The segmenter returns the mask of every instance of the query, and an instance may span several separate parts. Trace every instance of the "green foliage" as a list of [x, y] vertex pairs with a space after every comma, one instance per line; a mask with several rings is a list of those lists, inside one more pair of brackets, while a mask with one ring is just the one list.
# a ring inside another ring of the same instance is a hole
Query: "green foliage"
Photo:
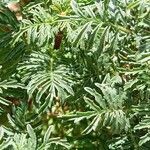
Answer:
[[99, 0], [95, 1], [87, 0], [47, 0], [41, 1], [37, 0], [24, 5], [22, 0], [20, 1], [21, 7], [20, 14], [24, 18], [18, 21], [16, 14], [8, 9], [7, 4], [12, 1], [4, 1], [0, 2], [0, 115], [0, 122], [1, 126], [0, 131], [0, 149], [7, 149], [18, 150], [27, 149], [31, 150], [68, 149], [74, 149], [127, 150], [131, 149], [140, 150], [146, 150], [150, 149], [150, 82], [150, 53], [149, 46], [150, 42], [149, 29], [150, 20], [149, 5], [149, 0]]
[[11, 104], [11, 101], [7, 100], [5, 97], [7, 94], [6, 95], [7, 91], [6, 93], [7, 89], [11, 88], [16, 89], [14, 88], [18, 89], [16, 88], [20, 89], [18, 88], [24, 89], [24, 85], [18, 83], [14, 80], [6, 81], [8, 80], [4, 80], [0, 82], [0, 111], [4, 108], [2, 107], [3, 105], [8, 106]]
[[86, 103], [95, 111], [96, 111], [97, 116], [93, 119], [96, 121], [92, 121], [93, 123], [88, 126], [88, 129], [93, 130], [99, 125], [101, 125], [107, 128], [108, 126], [114, 133], [123, 129], [127, 129], [129, 126], [129, 122], [127, 118], [126, 120], [125, 112], [123, 112], [123, 103], [124, 93], [122, 92], [118, 92], [118, 95], [116, 90], [106, 85], [96, 83], [96, 86], [101, 89], [104, 96], [104, 98], [98, 93], [96, 91], [89, 88], [86, 88], [86, 92], [87, 91], [95, 97], [95, 101], [99, 104], [98, 105], [96, 104], [88, 98], [85, 98]]
[[[50, 148], [55, 148], [56, 150], [59, 146], [60, 145], [65, 148], [68, 149], [69, 149], [70, 145], [64, 140], [61, 140], [59, 137], [51, 138], [50, 137], [52, 130], [52, 126], [49, 126], [49, 127], [45, 133], [45, 136], [44, 134], [43, 139], [37, 139], [38, 137], [37, 138], [36, 134], [31, 126], [32, 125], [27, 125], [27, 133], [23, 133], [19, 134], [17, 133], [9, 135], [8, 136], [3, 142], [0, 146], [1, 150], [8, 148], [14, 150], [29, 150], [27, 149], [34, 150], [46, 150]], [[5, 131], [1, 126], [0, 133], [1, 131], [1, 136], [4, 136]]]
[[[56, 60], [55, 60], [58, 54], [54, 51], [50, 52], [49, 50], [46, 52], [33, 52], [28, 56], [26, 56], [26, 59], [22, 62], [18, 68], [20, 74], [22, 74], [22, 80], [24, 83], [28, 82], [27, 89], [27, 93], [28, 93], [30, 99], [36, 92], [35, 100], [38, 105], [39, 103], [39, 107], [41, 107], [46, 106], [45, 110], [49, 105], [51, 108], [52, 102], [52, 100], [57, 97], [59, 97], [62, 101], [70, 95], [74, 95], [74, 92], [72, 88], [73, 82], [71, 78], [71, 72], [70, 74], [69, 69], [68, 67], [64, 65], [59, 65], [58, 67]], [[44, 103], [43, 101], [42, 97], [43, 99], [44, 97]]]

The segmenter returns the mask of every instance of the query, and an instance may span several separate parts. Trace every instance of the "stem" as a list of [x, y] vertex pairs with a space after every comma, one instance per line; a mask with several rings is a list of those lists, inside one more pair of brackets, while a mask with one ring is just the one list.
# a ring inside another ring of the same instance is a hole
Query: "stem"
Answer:
[[132, 143], [133, 141], [134, 150], [139, 150], [139, 147], [133, 134], [131, 128], [129, 131], [131, 139]]

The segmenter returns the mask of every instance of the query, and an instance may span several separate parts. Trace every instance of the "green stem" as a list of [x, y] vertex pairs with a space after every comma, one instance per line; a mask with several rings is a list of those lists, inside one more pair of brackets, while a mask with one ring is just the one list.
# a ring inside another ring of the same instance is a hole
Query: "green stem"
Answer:
[[139, 150], [139, 147], [133, 134], [131, 128], [129, 132], [130, 133], [131, 141], [133, 142], [134, 150]]

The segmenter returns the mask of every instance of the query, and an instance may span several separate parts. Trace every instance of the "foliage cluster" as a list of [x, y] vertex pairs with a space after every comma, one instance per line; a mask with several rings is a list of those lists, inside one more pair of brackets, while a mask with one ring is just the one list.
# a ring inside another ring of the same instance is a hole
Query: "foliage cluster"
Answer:
[[8, 7], [11, 0], [2, 0], [0, 3], [0, 126], [0, 150], [42, 150], [65, 149], [90, 150], [94, 149], [105, 150], [150, 150], [150, 51], [149, 47], [150, 43], [150, 0], [44, 0], [26, 1], [17, 1], [20, 8], [18, 9], [20, 17], [18, 18], [17, 13]]

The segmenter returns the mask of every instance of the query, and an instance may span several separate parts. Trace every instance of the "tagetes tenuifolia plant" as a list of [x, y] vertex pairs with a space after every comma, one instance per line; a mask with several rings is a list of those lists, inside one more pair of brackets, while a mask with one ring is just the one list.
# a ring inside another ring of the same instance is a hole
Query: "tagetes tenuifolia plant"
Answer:
[[150, 148], [150, 46], [150, 0], [99, 0], [95, 1], [91, 0], [37, 0], [33, 1], [29, 0], [1, 0], [0, 5], [0, 150], [61, 150], [65, 149], [78, 150], [149, 150]]

